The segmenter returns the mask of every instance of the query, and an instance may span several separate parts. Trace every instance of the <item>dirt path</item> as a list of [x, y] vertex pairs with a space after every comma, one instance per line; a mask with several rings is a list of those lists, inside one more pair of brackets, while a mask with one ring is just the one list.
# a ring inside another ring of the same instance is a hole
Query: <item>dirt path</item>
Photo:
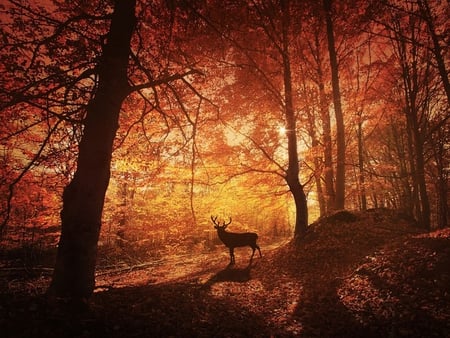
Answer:
[[[146, 285], [193, 280], [205, 281], [212, 277], [216, 273], [227, 268], [229, 261], [229, 256], [227, 248], [221, 246], [210, 252], [187, 254], [174, 254], [165, 256], [160, 259], [131, 266], [120, 266], [115, 268], [103, 269], [97, 270], [96, 287], [96, 293], [106, 289], [115, 288]], [[237, 248], [235, 252], [237, 264], [233, 267], [235, 270], [247, 268], [251, 251], [249, 248]], [[253, 261], [253, 265], [257, 264], [260, 259], [264, 259], [264, 255], [269, 255], [282, 246], [290, 240], [286, 239], [262, 247], [263, 258], [260, 258], [256, 253]]]

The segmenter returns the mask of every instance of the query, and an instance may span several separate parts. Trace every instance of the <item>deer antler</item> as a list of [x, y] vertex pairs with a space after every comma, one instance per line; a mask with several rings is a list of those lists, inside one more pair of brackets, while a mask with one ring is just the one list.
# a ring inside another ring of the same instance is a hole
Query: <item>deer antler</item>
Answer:
[[211, 214], [211, 219], [214, 224], [214, 225], [218, 226], [220, 225], [216, 222], [218, 217], [218, 216], [213, 217]]
[[225, 227], [229, 225], [232, 221], [231, 217], [229, 217], [229, 222], [227, 223], [224, 221], [223, 220], [222, 226]]

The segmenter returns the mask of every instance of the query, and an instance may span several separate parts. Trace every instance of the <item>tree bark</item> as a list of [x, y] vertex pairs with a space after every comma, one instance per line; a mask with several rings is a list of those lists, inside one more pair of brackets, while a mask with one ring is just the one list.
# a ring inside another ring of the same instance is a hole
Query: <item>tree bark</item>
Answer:
[[326, 204], [325, 213], [330, 213], [335, 207], [334, 173], [333, 167], [332, 150], [331, 124], [330, 119], [330, 115], [328, 107], [329, 105], [327, 101], [325, 89], [325, 84], [322, 65], [319, 38], [318, 33], [315, 36], [315, 43], [317, 55], [316, 57], [317, 63], [318, 83], [319, 94], [320, 114], [323, 127], [323, 131], [324, 163], [324, 177], [326, 197]]
[[321, 117], [323, 125], [323, 133], [324, 155], [324, 176], [326, 196], [326, 213], [330, 213], [335, 207], [335, 201], [336, 199], [334, 185], [334, 174], [332, 154], [332, 145], [331, 130], [330, 115], [326, 101], [326, 97], [323, 79], [319, 73], [321, 82], [319, 85], [319, 91], [321, 111]]
[[445, 150], [446, 137], [444, 136], [446, 131], [441, 129], [437, 131], [437, 138], [436, 147], [433, 148], [433, 153], [437, 166], [437, 179], [435, 183], [436, 190], [438, 193], [437, 202], [438, 200], [437, 211], [437, 228], [444, 228], [448, 227], [448, 217], [449, 211], [447, 197], [449, 188], [447, 183], [449, 174], [447, 169], [446, 171], [446, 148]]
[[415, 155], [415, 165], [416, 169], [415, 173], [417, 184], [419, 198], [420, 214], [419, 222], [425, 229], [430, 230], [431, 228], [430, 211], [430, 207], [426, 184], [425, 171], [425, 162], [423, 145], [424, 145], [423, 139], [417, 119], [417, 113], [413, 116], [412, 116], [414, 124], [413, 131], [414, 137]]
[[367, 210], [367, 202], [365, 186], [364, 162], [363, 150], [364, 146], [363, 141], [362, 118], [362, 113], [358, 113], [358, 118], [359, 118], [357, 127], [358, 149], [358, 159], [359, 179], [359, 183], [360, 189], [359, 193], [360, 197], [361, 209], [363, 211]]
[[327, 31], [328, 48], [330, 57], [330, 62], [332, 77], [333, 99], [336, 122], [336, 146], [337, 156], [336, 163], [335, 200], [335, 209], [344, 209], [345, 205], [345, 132], [343, 115], [341, 103], [341, 98], [339, 82], [338, 65], [334, 38], [333, 25], [331, 15], [331, 4], [332, 0], [325, 0], [323, 1], [325, 12]]
[[299, 166], [296, 129], [296, 119], [293, 105], [292, 86], [292, 77], [290, 63], [288, 32], [290, 23], [289, 2], [288, 0], [283, 0], [281, 3], [283, 13], [282, 38], [282, 50], [284, 81], [286, 133], [288, 141], [288, 167], [285, 178], [295, 201], [296, 211], [296, 220], [294, 234], [296, 238], [300, 237], [306, 232], [308, 223], [308, 217], [307, 202], [303, 187], [300, 183], [299, 178]]
[[[407, 153], [409, 152], [408, 143], [408, 135], [406, 141], [399, 130], [395, 120], [391, 118], [390, 123], [392, 136], [392, 140], [393, 146], [390, 150], [390, 152], [396, 155], [398, 159], [399, 167], [398, 179], [400, 180], [399, 186], [396, 190], [399, 197], [399, 206], [405, 214], [409, 216], [414, 217], [413, 191], [411, 189], [410, 174], [408, 171], [408, 157]], [[394, 183], [392, 187], [395, 187]]]
[[[321, 156], [317, 154], [314, 158], [314, 171], [315, 181], [318, 199], [319, 205], [320, 215], [321, 217], [326, 215], [326, 202], [323, 190], [322, 179], [321, 171], [322, 173]], [[319, 142], [313, 130], [312, 129], [310, 135], [312, 139], [312, 147], [316, 149], [319, 145]]]
[[[316, 152], [313, 159], [314, 167], [314, 176], [317, 194], [319, 204], [320, 214], [321, 217], [326, 215], [326, 204], [325, 197], [323, 192], [322, 179], [322, 173], [323, 169], [322, 162], [322, 157], [320, 153]], [[310, 109], [306, 109], [305, 113], [307, 117], [308, 124], [306, 128], [311, 139], [311, 143], [312, 149], [317, 149], [320, 144], [316, 131], [315, 112], [311, 111]]]
[[98, 89], [95, 96], [88, 105], [83, 134], [79, 147], [79, 153], [76, 172], [70, 184], [65, 188], [63, 196], [63, 207], [61, 213], [62, 230], [58, 248], [56, 264], [51, 284], [47, 293], [53, 296], [77, 299], [86, 299], [92, 295], [95, 283], [95, 271], [97, 252], [97, 246], [101, 225], [101, 220], [105, 195], [109, 182], [113, 143], [118, 126], [119, 115], [122, 103], [130, 91], [127, 74], [131, 38], [136, 24], [134, 0], [116, 0], [114, 12], [112, 16], [110, 29], [103, 52], [103, 57], [98, 69], [99, 76]]

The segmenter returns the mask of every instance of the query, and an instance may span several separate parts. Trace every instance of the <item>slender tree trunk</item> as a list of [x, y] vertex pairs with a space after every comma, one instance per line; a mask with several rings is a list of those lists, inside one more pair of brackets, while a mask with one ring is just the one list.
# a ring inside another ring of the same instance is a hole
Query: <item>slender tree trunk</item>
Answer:
[[[326, 215], [326, 203], [323, 190], [322, 179], [321, 175], [316, 175], [315, 179], [316, 183], [318, 199], [319, 205], [320, 217], [322, 217]], [[316, 167], [321, 165], [319, 163], [319, 158], [315, 158], [315, 163]]]
[[101, 225], [101, 220], [105, 195], [109, 182], [113, 142], [116, 134], [121, 106], [124, 99], [129, 93], [127, 70], [131, 37], [135, 27], [135, 0], [116, 0], [110, 28], [103, 54], [103, 58], [99, 67], [99, 80], [97, 93], [88, 105], [83, 135], [79, 146], [78, 167], [73, 179], [65, 189], [63, 196], [63, 208], [61, 213], [62, 229], [58, 250], [56, 264], [51, 284], [48, 291], [50, 295], [75, 299], [85, 299], [90, 297], [94, 289], [97, 246]]
[[445, 135], [446, 131], [441, 129], [437, 130], [437, 140], [436, 145], [433, 149], [433, 153], [437, 166], [437, 179], [435, 183], [436, 190], [438, 193], [437, 202], [438, 200], [437, 211], [437, 224], [438, 228], [444, 228], [448, 226], [448, 215], [449, 211], [447, 198], [449, 189], [448, 184], [448, 173], [445, 157], [446, 151], [445, 149], [446, 139]]
[[[314, 157], [313, 161], [314, 165], [314, 175], [319, 206], [320, 212], [320, 216], [324, 216], [326, 213], [326, 203], [323, 191], [322, 180], [322, 157], [318, 152]], [[311, 145], [313, 149], [317, 149], [320, 143], [316, 134], [316, 129], [315, 116], [314, 112], [308, 110], [306, 113], [308, 116], [308, 125], [307, 127], [308, 133], [311, 139]]]
[[297, 144], [295, 112], [294, 112], [292, 92], [292, 78], [290, 64], [288, 33], [290, 23], [289, 18], [289, 0], [281, 0], [283, 15], [283, 30], [282, 35], [283, 61], [285, 100], [286, 133], [288, 140], [288, 168], [286, 174], [286, 181], [294, 198], [296, 209], [296, 220], [294, 233], [294, 237], [298, 238], [302, 236], [306, 231], [308, 223], [308, 217], [307, 202], [303, 187], [300, 183], [299, 178], [299, 165]]
[[419, 129], [417, 118], [415, 115], [415, 124], [413, 132], [414, 136], [416, 155], [415, 159], [416, 171], [416, 178], [419, 197], [420, 203], [420, 218], [421, 224], [425, 229], [430, 230], [431, 228], [430, 211], [430, 207], [426, 184], [425, 171], [425, 162], [423, 144], [424, 146], [423, 138]]
[[322, 136], [324, 151], [324, 170], [323, 168], [325, 191], [325, 201], [326, 199], [325, 213], [329, 213], [330, 211], [334, 210], [335, 206], [334, 176], [332, 153], [332, 145], [331, 128], [330, 115], [325, 90], [325, 84], [321, 59], [320, 54], [320, 46], [318, 34], [315, 34], [315, 39], [317, 67], [318, 79], [320, 113], [323, 129], [323, 136]]
[[414, 216], [413, 209], [414, 209], [413, 202], [413, 198], [411, 188], [410, 175], [408, 172], [408, 166], [407, 151], [404, 140], [404, 136], [398, 129], [395, 122], [391, 117], [390, 123], [392, 135], [393, 145], [390, 153], [396, 154], [398, 158], [399, 167], [398, 180], [400, 181], [398, 189], [393, 183], [393, 185], [396, 191], [398, 191], [399, 201], [399, 206], [405, 214], [412, 217]]
[[[321, 157], [319, 156], [315, 156], [314, 159], [314, 168], [315, 174], [314, 172], [316, 186], [317, 194], [319, 205], [320, 215], [321, 217], [326, 215], [326, 202], [323, 190], [322, 180], [321, 171], [322, 173], [321, 166]], [[312, 141], [312, 148], [316, 147], [316, 149], [319, 145], [319, 142], [315, 137]]]
[[[196, 168], [197, 153], [196, 146], [196, 142], [197, 120], [197, 116], [195, 121], [196, 122], [192, 124], [193, 126], [192, 144], [191, 149], [192, 152], [191, 165], [190, 194], [190, 209], [192, 218], [192, 222], [193, 226], [197, 226], [197, 219], [195, 209], [195, 195], [194, 195], [196, 176], [195, 178]], [[198, 111], [197, 114], [198, 116]]]
[[408, 150], [409, 170], [411, 177], [411, 186], [407, 188], [411, 190], [411, 196], [412, 214], [420, 223], [421, 219], [421, 215], [418, 188], [417, 173], [416, 175], [417, 169], [415, 163], [415, 151], [413, 137], [411, 115], [406, 111], [407, 129]]
[[323, 132], [324, 154], [324, 177], [326, 196], [326, 212], [328, 213], [334, 210], [336, 197], [334, 187], [334, 175], [332, 153], [332, 145], [331, 130], [330, 115], [326, 98], [322, 74], [320, 71], [319, 76], [320, 85], [319, 83], [319, 92], [321, 112], [321, 117], [323, 125]]
[[365, 186], [364, 162], [363, 149], [364, 145], [363, 144], [363, 134], [361, 117], [361, 113], [359, 113], [359, 117], [357, 133], [358, 143], [358, 160], [359, 176], [360, 194], [361, 210], [364, 210], [363, 211], [367, 210], [367, 202]]
[[339, 82], [338, 65], [334, 37], [333, 26], [331, 14], [331, 7], [332, 0], [323, 0], [324, 7], [325, 11], [327, 31], [328, 47], [330, 58], [330, 63], [332, 76], [333, 98], [336, 122], [336, 149], [337, 153], [336, 166], [336, 172], [335, 191], [336, 195], [335, 206], [336, 209], [344, 209], [345, 205], [345, 132], [343, 115], [341, 103], [341, 98]]

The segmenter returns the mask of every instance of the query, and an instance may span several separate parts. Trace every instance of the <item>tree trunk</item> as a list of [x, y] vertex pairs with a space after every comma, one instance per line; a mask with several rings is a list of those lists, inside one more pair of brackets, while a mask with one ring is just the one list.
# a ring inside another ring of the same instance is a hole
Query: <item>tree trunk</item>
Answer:
[[288, 33], [290, 23], [289, 18], [289, 0], [283, 0], [281, 3], [283, 14], [283, 28], [282, 37], [284, 82], [285, 98], [285, 107], [286, 133], [288, 140], [288, 168], [286, 174], [286, 181], [294, 198], [296, 209], [296, 220], [294, 234], [296, 238], [301, 237], [306, 231], [308, 223], [308, 214], [306, 196], [299, 180], [299, 165], [297, 145], [296, 126], [295, 112], [294, 112], [292, 92], [292, 78], [290, 64]]
[[51, 284], [48, 293], [53, 296], [77, 299], [86, 299], [92, 295], [95, 283], [95, 271], [98, 241], [105, 195], [109, 182], [113, 142], [117, 131], [119, 115], [122, 103], [128, 94], [130, 89], [128, 84], [127, 71], [131, 37], [136, 24], [135, 11], [135, 0], [116, 0], [110, 28], [99, 69], [98, 89], [95, 96], [88, 105], [86, 118], [84, 122], [84, 132], [80, 143], [77, 169], [73, 179], [65, 189], [63, 196], [63, 207], [61, 214], [62, 230], [58, 250], [56, 264]]
[[390, 121], [391, 130], [392, 134], [393, 146], [390, 150], [390, 153], [393, 153], [398, 158], [399, 168], [398, 178], [399, 182], [399, 188], [395, 189], [398, 193], [399, 199], [399, 206], [405, 214], [409, 216], [414, 217], [413, 208], [414, 210], [413, 201], [413, 197], [411, 189], [410, 175], [408, 171], [408, 158], [407, 153], [409, 152], [408, 148], [408, 144], [405, 145], [409, 138], [408, 136], [405, 142], [404, 137], [398, 129], [397, 125], [394, 119], [391, 118]]
[[419, 221], [421, 217], [420, 214], [420, 207], [418, 183], [417, 178], [417, 173], [416, 175], [417, 169], [415, 163], [415, 150], [414, 146], [412, 126], [411, 117], [407, 111], [410, 109], [405, 109], [406, 118], [408, 149], [408, 154], [409, 170], [411, 177], [411, 186], [407, 188], [411, 190], [411, 198], [412, 214], [415, 219]]
[[435, 180], [435, 184], [436, 190], [438, 194], [437, 199], [437, 228], [446, 228], [448, 225], [448, 215], [449, 211], [447, 197], [449, 188], [447, 183], [449, 174], [448, 173], [446, 162], [446, 138], [445, 136], [446, 130], [439, 129], [437, 132], [437, 142], [435, 142], [436, 147], [433, 147], [433, 153], [435, 162], [436, 160], [437, 170], [437, 180]]
[[326, 96], [325, 87], [324, 75], [322, 64], [322, 60], [319, 37], [319, 33], [315, 33], [315, 50], [311, 52], [316, 53], [314, 57], [317, 64], [317, 84], [319, 92], [319, 98], [320, 116], [322, 123], [323, 132], [322, 136], [323, 148], [323, 161], [324, 167], [322, 171], [323, 174], [325, 193], [324, 192], [325, 206], [324, 214], [329, 213], [334, 209], [335, 205], [334, 176], [332, 153], [332, 147], [331, 126], [329, 108], [328, 110], [329, 104]]
[[[323, 193], [322, 180], [322, 166], [321, 161], [322, 163], [322, 158], [318, 152], [313, 158], [314, 168], [314, 175], [317, 194], [319, 205], [320, 212], [320, 216], [326, 216], [326, 203], [325, 198]], [[314, 112], [308, 111], [306, 113], [308, 116], [308, 128], [307, 126], [308, 133], [311, 139], [311, 145], [313, 149], [317, 149], [320, 143], [316, 135], [316, 130]]]
[[359, 183], [360, 189], [359, 193], [360, 197], [361, 209], [363, 211], [367, 210], [367, 202], [365, 186], [364, 162], [363, 150], [364, 146], [363, 141], [362, 118], [362, 113], [358, 113], [359, 120], [358, 121], [357, 137], [358, 139], [358, 157], [359, 179]]
[[426, 184], [425, 171], [425, 162], [423, 146], [424, 142], [419, 127], [417, 119], [417, 115], [413, 116], [414, 120], [414, 129], [413, 129], [416, 154], [415, 159], [416, 172], [415, 172], [419, 197], [420, 204], [420, 223], [425, 229], [429, 230], [431, 229], [430, 212], [430, 207]]
[[340, 91], [339, 82], [338, 66], [334, 38], [333, 25], [331, 15], [331, 4], [332, 0], [324, 0], [323, 2], [325, 11], [327, 31], [328, 47], [330, 58], [330, 62], [332, 77], [333, 99], [336, 122], [336, 147], [337, 153], [335, 191], [336, 195], [335, 206], [336, 209], [344, 209], [345, 205], [345, 133]]
[[[326, 101], [325, 89], [324, 88], [324, 84], [323, 82], [319, 85], [320, 97], [321, 115], [323, 126], [324, 159], [324, 176], [326, 196], [326, 212], [329, 213], [335, 209], [335, 201], [336, 199], [334, 187], [334, 175], [332, 153], [332, 145], [331, 130], [330, 115]], [[321, 80], [323, 81], [323, 77]]]
[[[321, 168], [321, 157], [319, 156], [315, 156], [314, 159], [314, 164], [315, 174], [314, 172], [316, 188], [319, 206], [320, 214], [321, 218], [322, 217], [326, 215], [326, 202], [323, 190], [321, 171], [323, 171], [318, 169]], [[314, 138], [312, 142], [312, 146], [314, 147], [318, 147], [319, 143], [317, 139]]]

